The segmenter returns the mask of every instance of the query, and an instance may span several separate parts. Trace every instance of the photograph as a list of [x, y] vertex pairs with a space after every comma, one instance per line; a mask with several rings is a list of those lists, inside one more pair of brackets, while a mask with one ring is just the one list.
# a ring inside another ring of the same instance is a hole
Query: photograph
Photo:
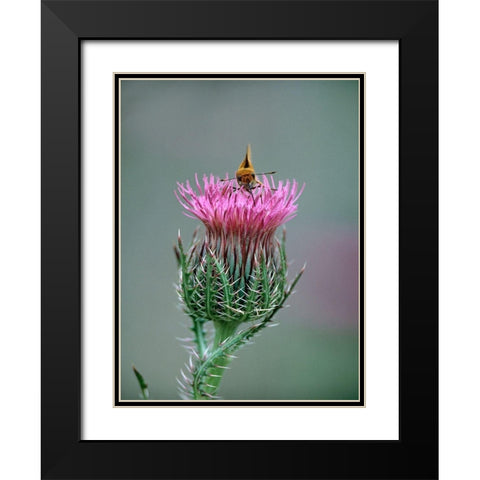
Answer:
[[116, 404], [160, 405], [164, 402], [215, 404], [219, 401], [363, 405], [364, 388], [363, 287], [363, 77], [360, 73], [291, 75], [218, 75], [130, 74], [115, 74], [116, 124]]

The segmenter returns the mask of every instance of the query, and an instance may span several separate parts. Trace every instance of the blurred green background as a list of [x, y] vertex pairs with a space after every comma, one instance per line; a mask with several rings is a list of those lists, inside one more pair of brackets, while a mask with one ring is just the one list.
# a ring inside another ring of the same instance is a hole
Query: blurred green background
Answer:
[[159, 400], [178, 399], [175, 379], [187, 358], [187, 353], [176, 338], [189, 336], [189, 320], [179, 308], [174, 285], [178, 276], [173, 250], [179, 228], [185, 243], [189, 243], [193, 230], [201, 222], [185, 217], [173, 193], [177, 182], [192, 181], [195, 174], [212, 173], [220, 177], [232, 176], [243, 158], [248, 143], [252, 144], [252, 161], [257, 171], [277, 170], [276, 179], [294, 179], [307, 185], [300, 199], [297, 216], [287, 224], [287, 251], [291, 279], [306, 262], [306, 271], [288, 302], [290, 306], [277, 314], [278, 327], [264, 330], [253, 345], [243, 348], [223, 378], [219, 393], [224, 399], [323, 400], [346, 400], [358, 398], [358, 84], [353, 80], [122, 80], [121, 85], [121, 400], [139, 399], [139, 388], [131, 368], [134, 363], [149, 384], [150, 398]]

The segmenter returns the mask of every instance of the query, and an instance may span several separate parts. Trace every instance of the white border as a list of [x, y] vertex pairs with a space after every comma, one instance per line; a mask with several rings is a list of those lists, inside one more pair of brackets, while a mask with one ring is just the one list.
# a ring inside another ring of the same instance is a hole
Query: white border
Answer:
[[[103, 42], [89, 41], [82, 44], [83, 220], [83, 249], [82, 398], [82, 438], [86, 440], [103, 439], [398, 439], [398, 42]], [[229, 407], [201, 408], [169, 407], [147, 408], [112, 408], [113, 343], [112, 338], [113, 298], [113, 145], [112, 141], [113, 115], [112, 72], [156, 72], [366, 72], [366, 147], [366, 366], [366, 408], [272, 407]]]

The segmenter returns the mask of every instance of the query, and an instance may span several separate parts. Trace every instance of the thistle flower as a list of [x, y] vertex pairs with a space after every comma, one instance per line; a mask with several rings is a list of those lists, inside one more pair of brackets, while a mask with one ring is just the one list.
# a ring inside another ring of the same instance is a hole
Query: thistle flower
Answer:
[[[190, 347], [194, 358], [187, 367], [192, 382], [182, 382], [185, 394], [194, 398], [214, 398], [223, 370], [232, 358], [232, 353], [245, 343], [269, 322], [291, 292], [303, 271], [297, 277], [291, 286], [287, 286], [287, 266], [285, 250], [285, 232], [280, 242], [275, 236], [276, 229], [295, 216], [297, 209], [296, 203], [302, 192], [295, 180], [276, 183], [264, 176], [262, 185], [251, 192], [234, 186], [232, 181], [216, 179], [212, 175], [203, 177], [202, 183], [195, 174], [195, 189], [188, 181], [184, 184], [178, 183], [178, 189], [175, 193], [187, 216], [201, 220], [206, 230], [201, 238], [196, 233], [189, 249], [186, 253], [179, 234], [176, 254], [180, 269], [180, 278], [177, 290], [185, 311], [192, 319], [196, 347]], [[207, 345], [203, 326], [210, 321], [214, 323], [215, 335], [212, 345]], [[254, 322], [251, 326], [236, 334], [239, 327], [243, 322]], [[195, 386], [195, 379], [202, 366], [202, 371]], [[184, 380], [188, 377], [182, 372]]]

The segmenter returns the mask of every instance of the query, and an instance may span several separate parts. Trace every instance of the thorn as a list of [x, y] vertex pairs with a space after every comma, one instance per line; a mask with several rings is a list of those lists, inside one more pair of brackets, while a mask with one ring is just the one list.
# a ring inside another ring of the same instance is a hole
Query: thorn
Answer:
[[220, 397], [217, 397], [206, 392], [202, 392], [202, 395], [204, 395], [212, 399], [217, 399]]
[[176, 380], [180, 387], [184, 389], [186, 388], [184, 384], [182, 382], [177, 376], [176, 379]]
[[231, 354], [225, 354], [226, 357], [235, 359], [239, 357], [236, 356]]
[[181, 369], [180, 372], [184, 380], [187, 384], [192, 384], [190, 383], [191, 381], [183, 371], [183, 369]]
[[177, 390], [178, 392], [182, 392], [186, 394], [189, 394], [190, 391], [184, 386], [179, 386], [181, 385], [177, 386]]
[[218, 365], [214, 365], [214, 367], [224, 369], [230, 369], [230, 367], [226, 366]]
[[[195, 359], [200, 360], [200, 358], [198, 354], [194, 348], [190, 346], [191, 355], [192, 354], [197, 358]], [[188, 346], [185, 347], [188, 348]]]
[[179, 337], [175, 337], [176, 339], [177, 340], [181, 342], [190, 342], [194, 340], [194, 338], [192, 337], [185, 337], [183, 338]]
[[206, 377], [215, 377], [220, 378], [223, 376], [211, 373], [206, 375], [208, 376]]
[[218, 387], [205, 383], [204, 385], [208, 387], [216, 389]]
[[177, 388], [177, 391], [180, 397], [186, 399], [187, 399], [190, 392], [187, 392], [185, 389]]

